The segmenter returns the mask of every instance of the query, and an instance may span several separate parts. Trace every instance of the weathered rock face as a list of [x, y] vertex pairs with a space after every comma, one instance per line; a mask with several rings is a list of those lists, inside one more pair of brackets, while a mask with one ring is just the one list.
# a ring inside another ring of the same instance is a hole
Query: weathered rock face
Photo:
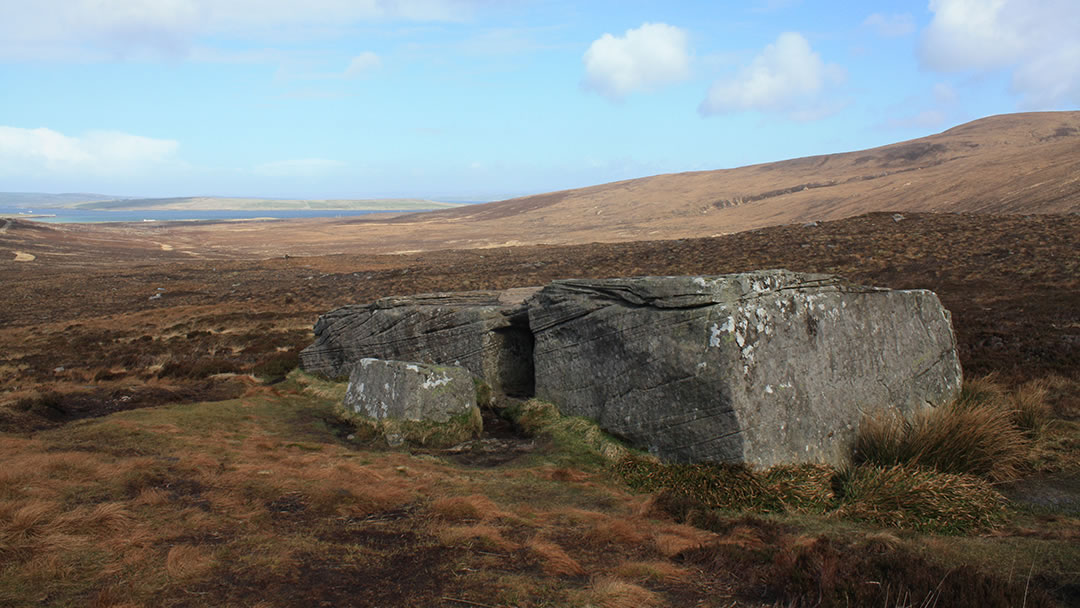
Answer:
[[451, 366], [437, 366], [406, 362], [363, 359], [353, 367], [343, 405], [343, 417], [384, 436], [390, 445], [399, 445], [406, 442], [439, 447], [459, 443], [479, 433], [482, 423], [476, 400], [476, 391], [471, 372], [463, 368]]
[[845, 460], [861, 417], [892, 406], [904, 413], [949, 401], [960, 393], [961, 372], [949, 315], [933, 292], [886, 290], [853, 286], [827, 275], [800, 274], [781, 270], [712, 277], [649, 277], [602, 280], [561, 280], [546, 287], [529, 300], [530, 325], [535, 336], [536, 397], [556, 403], [564, 413], [596, 419], [603, 428], [668, 460], [745, 462], [757, 466], [803, 462], [839, 463]]
[[533, 390], [532, 352], [533, 338], [528, 326], [523, 301], [539, 288], [527, 288], [503, 291], [447, 293], [384, 298], [368, 305], [343, 307], [321, 316], [315, 327], [315, 342], [301, 353], [302, 366], [307, 371], [333, 378], [347, 375], [357, 362], [368, 357], [462, 366], [486, 382], [497, 392], [514, 395], [530, 395]]

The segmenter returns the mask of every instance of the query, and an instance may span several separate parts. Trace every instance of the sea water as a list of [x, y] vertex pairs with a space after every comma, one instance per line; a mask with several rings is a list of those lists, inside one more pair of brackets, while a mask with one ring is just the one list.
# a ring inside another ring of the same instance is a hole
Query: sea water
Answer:
[[198, 210], [90, 210], [59, 208], [0, 206], [0, 216], [46, 222], [73, 223], [178, 221], [205, 220], [229, 220], [266, 218], [283, 219], [306, 218], [339, 218], [361, 216], [376, 213], [396, 213], [394, 211], [345, 210]]

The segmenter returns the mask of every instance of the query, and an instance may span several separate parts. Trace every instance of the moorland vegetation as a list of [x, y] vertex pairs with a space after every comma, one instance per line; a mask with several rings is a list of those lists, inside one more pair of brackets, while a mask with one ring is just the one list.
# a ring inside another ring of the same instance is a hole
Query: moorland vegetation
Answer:
[[[991, 216], [924, 214], [874, 214], [811, 226], [785, 226], [707, 239], [435, 252], [399, 255], [185, 260], [151, 242], [144, 262], [111, 245], [17, 222], [0, 236], [0, 247], [35, 253], [35, 261], [0, 266], [5, 289], [0, 294], [0, 426], [0, 604], [16, 606], [754, 606], [1050, 606], [1075, 604], [1080, 592], [1080, 514], [1076, 482], [1080, 466], [1080, 361], [1077, 356], [1080, 290], [1076, 216]], [[393, 449], [362, 439], [333, 415], [345, 387], [294, 370], [316, 315], [335, 307], [395, 294], [535, 285], [563, 277], [721, 273], [771, 267], [837, 273], [864, 284], [935, 290], [953, 314], [967, 382], [961, 400], [912, 420], [867, 420], [848, 467], [779, 467], [764, 471], [715, 465], [664, 465], [628, 449], [585, 420], [561, 416], [554, 405], [531, 401], [495, 404], [486, 410], [484, 438], [458, 449]]]

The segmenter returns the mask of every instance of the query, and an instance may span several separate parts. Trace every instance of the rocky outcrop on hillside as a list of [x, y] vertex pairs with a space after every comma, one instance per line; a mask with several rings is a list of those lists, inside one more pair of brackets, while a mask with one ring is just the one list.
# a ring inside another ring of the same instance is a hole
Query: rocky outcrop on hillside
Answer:
[[530, 325], [536, 340], [534, 354], [537, 397], [557, 404], [564, 413], [595, 419], [604, 429], [667, 460], [744, 462], [759, 466], [798, 462], [842, 463], [861, 417], [891, 408], [904, 415], [957, 397], [962, 377], [949, 315], [932, 292], [887, 290], [849, 285], [834, 276], [767, 271], [715, 277], [650, 277], [602, 280], [561, 280], [548, 285], [529, 301]]
[[305, 370], [341, 376], [366, 357], [427, 361], [461, 366], [488, 382], [496, 392], [536, 397], [554, 403], [566, 414], [593, 418], [607, 431], [668, 461], [744, 462], [756, 466], [809, 462], [839, 464], [845, 461], [861, 418], [890, 409], [903, 415], [948, 402], [960, 393], [961, 372], [949, 315], [932, 291], [897, 291], [851, 285], [834, 276], [773, 270], [730, 275], [556, 281], [540, 290], [443, 294], [384, 299], [366, 306], [347, 307], [327, 314], [316, 324], [316, 343], [301, 353]]

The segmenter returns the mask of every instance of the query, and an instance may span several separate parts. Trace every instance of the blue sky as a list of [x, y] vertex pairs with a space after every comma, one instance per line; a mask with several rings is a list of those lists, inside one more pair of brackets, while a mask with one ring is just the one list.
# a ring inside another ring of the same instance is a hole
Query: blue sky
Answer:
[[866, 148], [933, 133], [979, 117], [1016, 111], [1077, 109], [1080, 102], [1080, 3], [1075, 0], [945, 0], [867, 3], [766, 0], [754, 2], [450, 0], [0, 0], [0, 191], [89, 192], [150, 196], [206, 195], [323, 198], [420, 197], [489, 200], [669, 172], [725, 168], [802, 156]]

